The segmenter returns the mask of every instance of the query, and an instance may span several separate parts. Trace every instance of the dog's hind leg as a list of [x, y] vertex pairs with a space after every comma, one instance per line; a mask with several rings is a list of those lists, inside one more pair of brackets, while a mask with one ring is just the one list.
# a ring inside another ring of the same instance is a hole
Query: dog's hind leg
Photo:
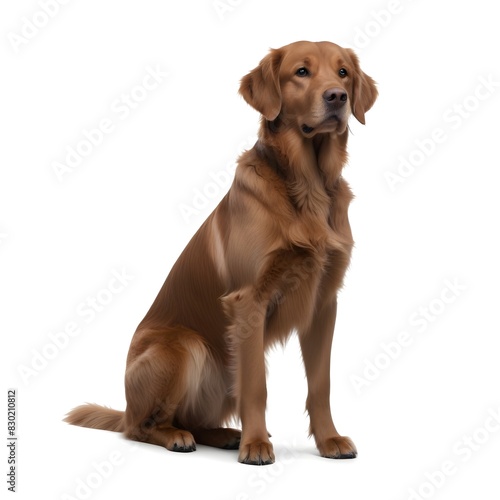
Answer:
[[179, 328], [172, 328], [164, 330], [148, 330], [139, 332], [133, 343], [125, 377], [125, 384], [127, 403], [125, 415], [125, 434], [128, 438], [162, 446], [172, 451], [188, 452], [196, 449], [195, 440], [191, 432], [175, 427], [176, 416], [180, 409], [196, 396], [207, 353], [205, 345], [200, 336], [190, 330]]

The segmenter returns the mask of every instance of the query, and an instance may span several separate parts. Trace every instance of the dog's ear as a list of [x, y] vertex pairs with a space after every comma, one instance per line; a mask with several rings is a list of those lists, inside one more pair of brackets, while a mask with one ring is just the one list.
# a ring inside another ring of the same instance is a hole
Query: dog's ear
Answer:
[[365, 124], [365, 114], [373, 105], [378, 95], [378, 91], [375, 85], [375, 81], [361, 70], [358, 57], [352, 49], [347, 49], [355, 69], [355, 73], [353, 76], [353, 93], [351, 101], [352, 113], [360, 123]]
[[249, 104], [263, 115], [267, 120], [272, 121], [277, 117], [281, 109], [281, 104], [282, 100], [279, 79], [279, 72], [282, 56], [280, 49], [273, 49], [260, 63], [257, 67], [244, 77], [242, 78], [239, 91], [248, 104]]

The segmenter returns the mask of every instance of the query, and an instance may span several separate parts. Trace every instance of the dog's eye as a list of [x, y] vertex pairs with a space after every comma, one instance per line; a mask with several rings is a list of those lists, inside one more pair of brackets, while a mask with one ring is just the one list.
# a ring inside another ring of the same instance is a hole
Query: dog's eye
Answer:
[[302, 77], [308, 76], [309, 75], [309, 71], [305, 67], [301, 67], [296, 71], [296, 75]]
[[345, 68], [341, 68], [338, 73], [340, 77], [344, 78], [345, 77], [348, 75], [347, 70]]

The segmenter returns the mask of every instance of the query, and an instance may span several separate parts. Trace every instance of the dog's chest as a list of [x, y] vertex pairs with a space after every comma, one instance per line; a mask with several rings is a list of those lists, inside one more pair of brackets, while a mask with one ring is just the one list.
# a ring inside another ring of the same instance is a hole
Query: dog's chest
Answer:
[[325, 258], [333, 251], [339, 251], [349, 255], [352, 247], [352, 239], [346, 233], [345, 228], [339, 226], [338, 222], [343, 220], [348, 225], [347, 218], [347, 214], [341, 214], [336, 206], [335, 201], [327, 198], [325, 193], [324, 198], [314, 204], [299, 211], [296, 209], [290, 219], [289, 226], [284, 230], [286, 242], [289, 245], [312, 250], [316, 254], [321, 258]]

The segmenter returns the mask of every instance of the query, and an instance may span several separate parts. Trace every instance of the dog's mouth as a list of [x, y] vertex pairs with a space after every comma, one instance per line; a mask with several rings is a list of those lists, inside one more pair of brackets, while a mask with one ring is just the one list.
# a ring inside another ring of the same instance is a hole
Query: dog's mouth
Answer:
[[[307, 124], [302, 124], [301, 129], [305, 135], [309, 135], [316, 131], [321, 132], [331, 132], [337, 129], [343, 122], [342, 118], [335, 114], [329, 116], [318, 125], [316, 127], [312, 127]], [[332, 125], [334, 126], [332, 130]]]

